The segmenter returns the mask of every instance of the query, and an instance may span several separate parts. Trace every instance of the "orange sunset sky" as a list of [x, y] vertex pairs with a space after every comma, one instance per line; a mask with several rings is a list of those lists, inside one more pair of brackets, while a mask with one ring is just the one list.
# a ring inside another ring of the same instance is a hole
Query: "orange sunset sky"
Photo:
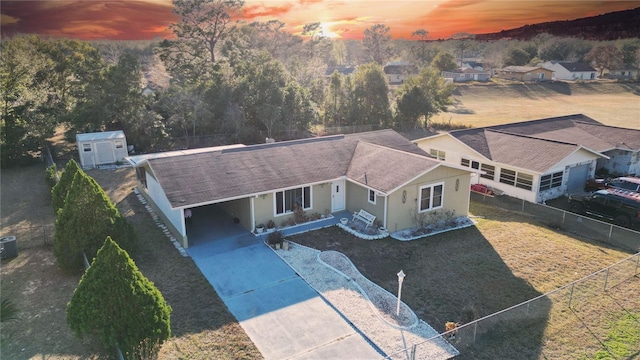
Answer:
[[[380, 22], [390, 27], [392, 36], [396, 38], [409, 38], [412, 32], [418, 29], [428, 30], [430, 39], [447, 38], [458, 31], [476, 34], [493, 32], [541, 22], [572, 19], [639, 7], [640, 1], [604, 1], [582, 0], [548, 1], [544, 0], [513, 1], [495, 0], [297, 0], [292, 1], [272, 0], [246, 0], [244, 8], [238, 19], [250, 22], [277, 19], [285, 23], [287, 31], [298, 34], [305, 23], [321, 22], [326, 35], [334, 38], [360, 39], [365, 29]], [[119, 1], [85, 0], [24, 0], [20, 1], [0, 1], [1, 31], [3, 35], [18, 33], [34, 33], [60, 37], [87, 39], [139, 40], [170, 37], [171, 33], [166, 29], [170, 23], [177, 21], [177, 17], [173, 14], [170, 0]]]

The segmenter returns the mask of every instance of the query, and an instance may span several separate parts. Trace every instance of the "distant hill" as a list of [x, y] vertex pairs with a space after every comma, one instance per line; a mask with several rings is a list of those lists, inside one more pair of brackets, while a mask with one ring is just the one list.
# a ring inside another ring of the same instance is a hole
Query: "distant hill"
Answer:
[[572, 20], [548, 22], [530, 25], [526, 25], [519, 28], [504, 30], [496, 33], [482, 34], [475, 35], [475, 39], [481, 40], [515, 39], [524, 40], [528, 40], [542, 33], [546, 33], [556, 36], [569, 36], [593, 40], [612, 40], [626, 38], [640, 38], [640, 7], [631, 10], [627, 10], [608, 13], [600, 15]]

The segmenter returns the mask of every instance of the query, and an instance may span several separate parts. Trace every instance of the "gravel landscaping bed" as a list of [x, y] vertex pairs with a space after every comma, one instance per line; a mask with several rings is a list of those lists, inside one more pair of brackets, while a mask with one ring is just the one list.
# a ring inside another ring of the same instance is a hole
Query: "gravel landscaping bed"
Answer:
[[[418, 319], [415, 314], [406, 304], [402, 303], [399, 318], [395, 315], [397, 303], [396, 297], [362, 276], [345, 255], [334, 251], [323, 252], [294, 243], [290, 243], [289, 250], [277, 250], [276, 253], [286, 262], [308, 283], [375, 345], [391, 358], [406, 358], [406, 354], [403, 350], [438, 335], [436, 331], [424, 321]], [[442, 337], [428, 344], [422, 344], [416, 358], [421, 359], [449, 359], [459, 354], [457, 350]]]

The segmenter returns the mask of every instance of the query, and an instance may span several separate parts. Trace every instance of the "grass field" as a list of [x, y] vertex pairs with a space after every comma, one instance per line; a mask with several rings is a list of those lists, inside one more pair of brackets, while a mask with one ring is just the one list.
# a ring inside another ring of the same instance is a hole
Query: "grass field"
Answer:
[[[406, 274], [401, 297], [421, 318], [440, 331], [444, 331], [444, 322], [451, 321], [465, 323], [504, 309], [556, 289], [629, 256], [626, 252], [574, 238], [570, 234], [560, 233], [534, 222], [527, 216], [504, 211], [473, 202], [471, 212], [479, 217], [477, 226], [409, 242], [399, 242], [391, 239], [368, 241], [357, 239], [336, 228], [298, 235], [290, 240], [322, 250], [335, 250], [345, 253], [363, 274], [392, 293], [397, 293], [397, 279], [395, 275], [401, 268]], [[550, 299], [545, 298], [537, 302], [538, 320], [533, 322], [517, 317], [506, 322], [500, 321], [498, 326], [483, 335], [474, 346], [461, 346], [461, 359], [595, 359], [598, 352], [607, 352], [601, 343], [618, 328], [630, 337], [621, 342], [627, 357], [639, 356], [640, 344], [632, 341], [638, 333], [635, 329], [640, 329], [640, 279], [636, 277], [606, 293], [596, 289], [570, 309], [562, 296]]]
[[498, 84], [494, 83], [475, 85], [466, 84], [458, 85], [454, 95], [455, 103], [448, 111], [435, 116], [432, 120], [436, 122], [466, 125], [477, 127], [581, 113], [607, 125], [640, 129], [640, 84], [631, 84], [601, 81], [595, 82], [558, 82], [538, 84]]

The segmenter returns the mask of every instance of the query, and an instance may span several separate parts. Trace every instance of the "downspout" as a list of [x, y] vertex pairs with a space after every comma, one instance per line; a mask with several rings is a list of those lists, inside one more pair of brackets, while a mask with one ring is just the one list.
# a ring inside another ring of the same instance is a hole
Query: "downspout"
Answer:
[[384, 199], [385, 199], [384, 207], [384, 211], [383, 226], [388, 229], [387, 224], [387, 219], [388, 201], [388, 195], [385, 195]]
[[250, 203], [251, 221], [251, 232], [254, 232], [255, 230], [255, 200], [256, 196], [252, 196], [251, 198], [250, 196]]

